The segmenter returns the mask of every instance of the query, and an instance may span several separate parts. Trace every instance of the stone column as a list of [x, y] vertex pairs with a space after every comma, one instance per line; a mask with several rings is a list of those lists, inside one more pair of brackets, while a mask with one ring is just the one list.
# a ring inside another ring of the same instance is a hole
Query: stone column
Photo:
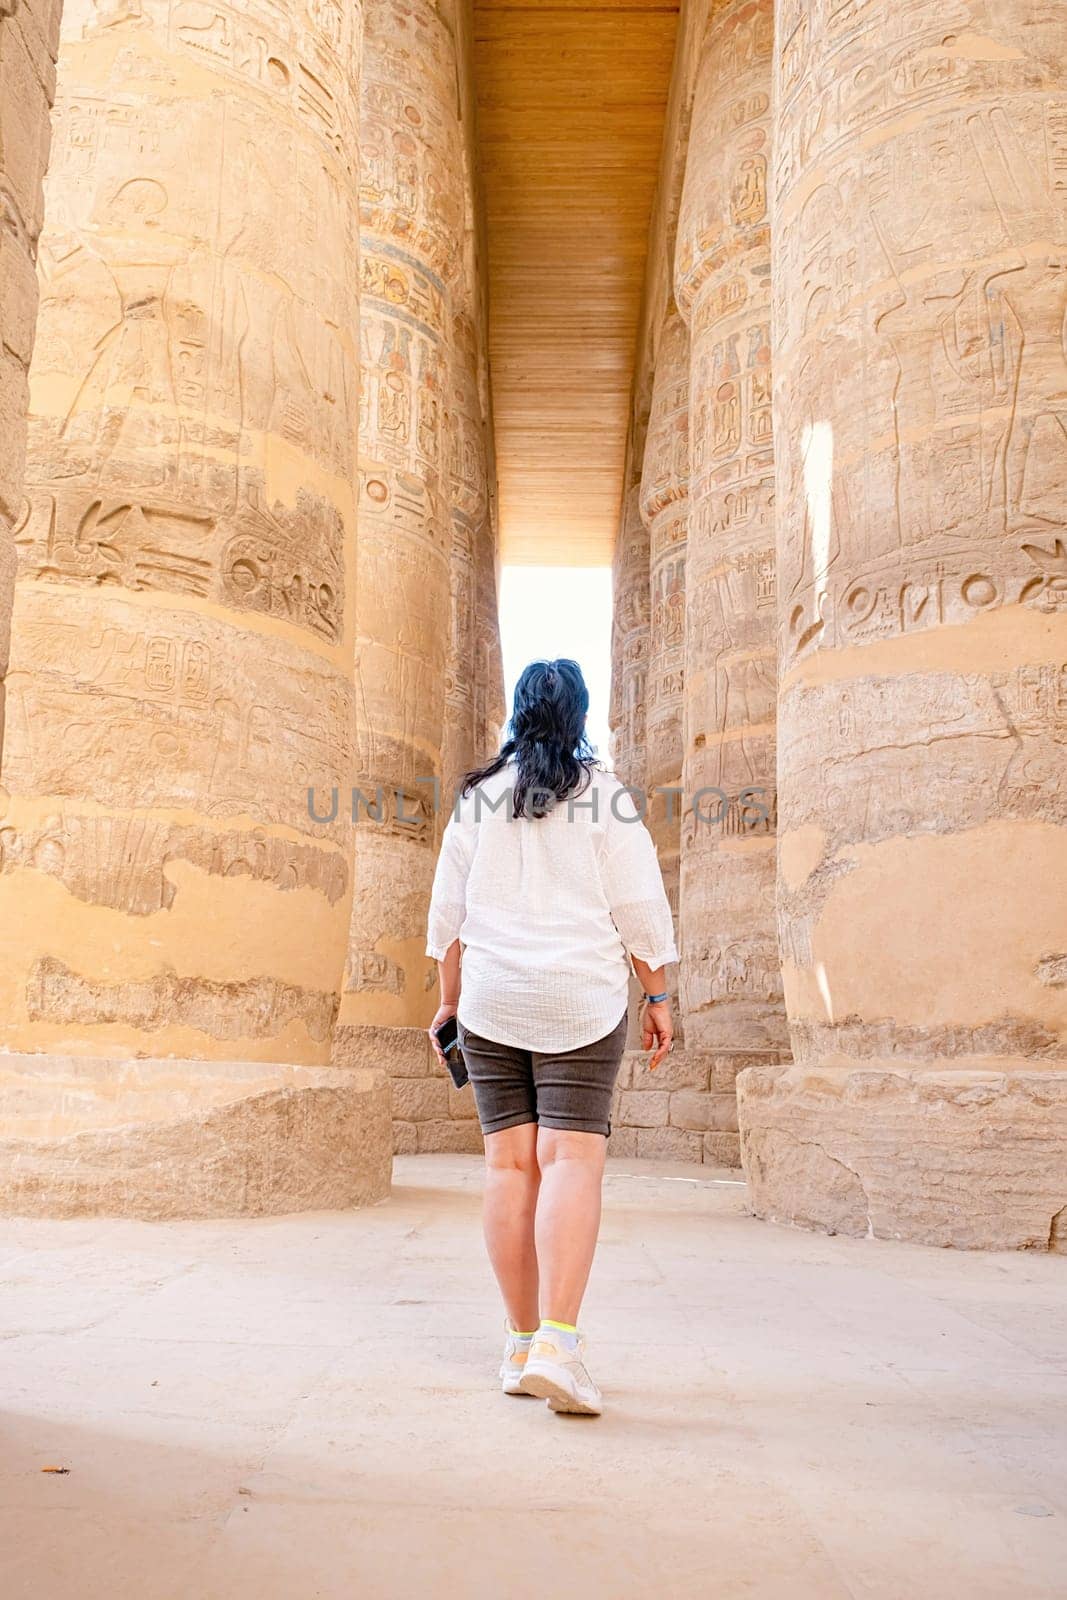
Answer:
[[681, 994], [689, 1049], [735, 1052], [739, 1065], [762, 1055], [780, 1061], [787, 1044], [774, 921], [775, 774], [774, 497], [770, 375], [770, 237], [767, 205], [772, 17], [771, 0], [738, 0], [713, 8], [698, 71], [675, 260], [676, 298], [690, 326], [690, 523], [686, 580], [686, 707], [681, 882]]
[[379, 821], [360, 807], [356, 885], [341, 1023], [348, 1025], [424, 1026], [434, 1010], [433, 965], [425, 956], [425, 921], [439, 834], [433, 787], [442, 777], [446, 660], [451, 621], [450, 570], [453, 538], [445, 413], [451, 366], [451, 282], [462, 266], [463, 182], [454, 37], [431, 0], [369, 0], [365, 6], [361, 136], [362, 308], [363, 377], [360, 425], [360, 522], [357, 601], [357, 786], [382, 815]]
[[54, 67], [59, 25], [59, 0], [0, 0], [0, 742], [4, 724], [4, 685], [10, 645], [10, 623], [16, 563], [12, 532], [21, 506], [26, 437], [27, 377], [35, 330], [38, 298], [35, 259], [42, 218], [42, 184], [49, 144], [49, 110], [54, 92]]
[[[613, 559], [612, 663], [609, 705], [610, 765], [621, 782], [643, 792], [647, 789], [647, 686], [650, 646], [650, 616], [651, 606], [649, 533], [641, 511], [641, 482], [633, 461], [642, 459], [643, 451], [633, 429], [627, 446], [626, 483]], [[640, 1047], [638, 1024], [639, 985], [631, 975], [627, 1049]], [[627, 1073], [621, 1071], [614, 1112], [619, 1111], [622, 1082]]]
[[612, 732], [612, 765], [617, 776], [625, 784], [643, 788], [646, 784], [646, 687], [649, 653], [650, 590], [649, 535], [640, 511], [640, 482], [631, 482], [625, 492], [613, 566], [612, 668], [609, 719]]
[[1067, 836], [1064, 813], [1067, 688], [1067, 354], [1067, 13], [1021, 0], [849, 5], [789, 2], [778, 15], [775, 293], [781, 654], [781, 932], [796, 1067], [741, 1077], [742, 1148], [758, 1213], [828, 1229], [962, 1246], [1064, 1248], [1067, 1199]]
[[683, 752], [682, 732], [685, 641], [685, 574], [689, 508], [689, 337], [685, 323], [672, 303], [664, 317], [657, 353], [640, 493], [640, 510], [649, 538], [650, 621], [648, 640], [645, 779], [648, 793], [648, 824], [654, 840], [677, 931]]
[[[508, 712], [505, 699], [498, 602], [498, 543], [496, 531], [494, 498], [491, 491], [487, 513], [475, 531], [473, 569], [475, 605], [475, 671], [474, 738], [476, 761], [485, 760], [499, 749]], [[490, 491], [495, 477], [490, 471]]]
[[481, 664], [478, 646], [477, 592], [482, 541], [489, 513], [484, 423], [477, 380], [477, 343], [473, 320], [466, 312], [457, 311], [452, 319], [451, 366], [448, 413], [449, 476], [451, 531], [450, 589], [451, 597], [446, 676], [442, 769], [443, 802], [449, 807], [462, 774], [473, 766], [482, 753], [475, 724]]
[[388, 1145], [355, 1149], [352, 1116], [379, 1080], [291, 1066], [327, 1062], [345, 955], [353, 836], [344, 816], [320, 822], [309, 816], [308, 786], [329, 819], [331, 790], [352, 784], [357, 276], [354, 186], [357, 160], [358, 9], [327, 0], [280, 10], [267, 0], [197, 9], [160, 0], [117, 5], [69, 0], [64, 9], [60, 81], [41, 255], [43, 290], [32, 383], [29, 458], [9, 687], [0, 919], [0, 1012], [7, 1049], [35, 1052], [22, 1101], [31, 1110], [42, 1079], [53, 1072], [33, 1138], [60, 1138], [53, 1160], [29, 1155], [3, 1171], [4, 1204], [154, 1212], [291, 1208], [378, 1195], [388, 1180]]

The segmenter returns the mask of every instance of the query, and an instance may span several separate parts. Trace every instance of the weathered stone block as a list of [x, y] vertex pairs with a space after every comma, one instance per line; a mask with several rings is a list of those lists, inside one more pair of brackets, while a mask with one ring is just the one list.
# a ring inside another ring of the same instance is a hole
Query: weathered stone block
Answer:
[[892, 1068], [824, 1069], [779, 1066], [745, 1071], [738, 1079], [742, 1158], [753, 1208], [757, 1216], [833, 1232], [904, 1239], [957, 1248], [1050, 1249], [1057, 1217], [1067, 1208], [1067, 1071], [1000, 1072], [972, 1070], [929, 1072]]
[[416, 1153], [418, 1147], [417, 1134], [417, 1128], [414, 1123], [394, 1120], [392, 1125], [393, 1131], [393, 1155], [404, 1155]]
[[621, 1058], [619, 1070], [616, 1079], [615, 1088], [616, 1092], [631, 1087], [632, 1078], [635, 1061], [639, 1059], [643, 1060], [643, 1057], [636, 1057], [634, 1053], [626, 1051]]
[[703, 1135], [703, 1160], [705, 1164], [736, 1168], [741, 1167], [740, 1139], [737, 1133], [711, 1131]]
[[418, 1126], [418, 1150], [422, 1152], [443, 1153], [484, 1153], [484, 1144], [478, 1123], [467, 1120], [455, 1121], [439, 1121], [422, 1122]]
[[607, 1144], [607, 1153], [609, 1157], [637, 1157], [637, 1128], [613, 1125]]
[[445, 1117], [449, 1115], [448, 1088], [444, 1080], [433, 1078], [416, 1079], [408, 1078], [395, 1078], [391, 1083], [393, 1115], [396, 1119], [419, 1123]]
[[677, 1046], [653, 1072], [648, 1067], [649, 1054], [643, 1053], [634, 1058], [630, 1085], [636, 1089], [674, 1090], [684, 1088], [702, 1089], [707, 1087], [710, 1057], [699, 1052], [691, 1053]]
[[620, 1094], [618, 1120], [622, 1125], [640, 1128], [651, 1128], [667, 1125], [670, 1097], [666, 1092], [653, 1090], [627, 1090]]
[[476, 1120], [478, 1115], [473, 1091], [469, 1084], [461, 1089], [457, 1089], [450, 1079], [447, 1083], [447, 1110], [450, 1117], [457, 1120]]
[[421, 1078], [432, 1075], [436, 1060], [425, 1031], [411, 1027], [383, 1027], [337, 1024], [333, 1029], [332, 1064], [339, 1067], [355, 1066], [380, 1069], [391, 1078]]
[[388, 1081], [379, 1072], [252, 1062], [209, 1062], [169, 1059], [98, 1059], [12, 1054], [0, 1057], [0, 1213], [61, 1217], [94, 1214], [163, 1218], [192, 1218], [274, 1214], [309, 1209], [342, 1209], [382, 1199], [389, 1191], [393, 1142]]
[[720, 1053], [707, 1057], [709, 1069], [707, 1087], [714, 1091], [724, 1091], [735, 1092], [736, 1079], [740, 1072], [750, 1067], [760, 1067], [791, 1063], [790, 1054], [754, 1053], [737, 1051]]
[[702, 1162], [702, 1137], [699, 1133], [671, 1127], [637, 1128], [636, 1154], [642, 1158]]
[[674, 1126], [703, 1132], [712, 1129], [737, 1133], [737, 1105], [735, 1092], [717, 1093], [689, 1090], [678, 1090], [670, 1095], [669, 1123]]

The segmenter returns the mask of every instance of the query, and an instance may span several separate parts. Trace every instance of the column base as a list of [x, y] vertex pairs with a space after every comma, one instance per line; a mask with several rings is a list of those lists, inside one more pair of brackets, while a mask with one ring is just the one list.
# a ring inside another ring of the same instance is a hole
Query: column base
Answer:
[[210, 1218], [275, 1214], [315, 1209], [345, 1209], [378, 1201], [389, 1193], [391, 1172], [389, 1088], [384, 1073], [254, 1062], [210, 1062], [178, 1059], [84, 1058], [39, 1054], [0, 1055], [0, 1213], [57, 1217], [116, 1215], [155, 1219]]
[[390, 1082], [393, 1154], [432, 1153], [483, 1153], [484, 1147], [471, 1086], [456, 1091], [445, 1068], [438, 1062], [424, 1029], [408, 1026], [392, 1027], [363, 1024], [339, 1024], [334, 1027], [332, 1060], [339, 1067], [371, 1068], [383, 1071]]
[[752, 1209], [759, 1218], [823, 1231], [970, 1249], [1026, 1249], [1067, 1251], [1067, 1070], [920, 1070], [903, 1067], [827, 1067], [770, 1066], [748, 1068], [737, 1080], [741, 1153]]

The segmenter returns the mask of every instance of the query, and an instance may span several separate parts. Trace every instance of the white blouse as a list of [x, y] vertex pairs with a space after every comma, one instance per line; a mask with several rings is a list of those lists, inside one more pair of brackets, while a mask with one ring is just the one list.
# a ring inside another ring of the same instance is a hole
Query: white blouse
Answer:
[[517, 769], [510, 763], [458, 802], [446, 827], [435, 874], [428, 923], [427, 954], [440, 960], [457, 936], [463, 947], [459, 1018], [466, 1027], [494, 1041], [542, 1053], [580, 1048], [614, 1030], [627, 1007], [630, 952], [654, 968], [677, 960], [671, 914], [651, 836], [640, 819], [632, 797], [614, 776], [596, 770], [586, 791], [560, 803], [543, 819], [512, 818], [511, 796]]

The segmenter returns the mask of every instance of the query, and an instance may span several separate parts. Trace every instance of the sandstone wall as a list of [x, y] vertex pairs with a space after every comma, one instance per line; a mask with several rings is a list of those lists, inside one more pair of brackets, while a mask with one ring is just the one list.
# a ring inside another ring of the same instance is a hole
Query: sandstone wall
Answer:
[[3, 735], [5, 684], [10, 642], [10, 623], [16, 567], [13, 533], [21, 508], [25, 452], [28, 369], [34, 341], [38, 295], [34, 261], [43, 217], [42, 184], [50, 138], [49, 109], [54, 93], [54, 62], [58, 44], [59, 0], [0, 0], [0, 742]]
[[762, 1058], [726, 1052], [716, 1055], [678, 1047], [653, 1074], [647, 1069], [648, 1055], [630, 1046], [623, 1058], [612, 1113], [612, 1132], [607, 1149], [612, 1156], [683, 1161], [736, 1168], [739, 1164], [739, 1150], [736, 1081], [740, 1072]]
[[741, 1080], [744, 1154], [758, 1213], [853, 1232], [974, 1246], [1047, 1247], [1067, 1201], [1063, 1100], [1067, 1069], [1065, 754], [1067, 587], [1062, 535], [1067, 515], [1067, 12], [1019, 0], [843, 5], [786, 1], [778, 16], [774, 203], [775, 403], [780, 611], [780, 931], [795, 1067], [748, 1072]]

